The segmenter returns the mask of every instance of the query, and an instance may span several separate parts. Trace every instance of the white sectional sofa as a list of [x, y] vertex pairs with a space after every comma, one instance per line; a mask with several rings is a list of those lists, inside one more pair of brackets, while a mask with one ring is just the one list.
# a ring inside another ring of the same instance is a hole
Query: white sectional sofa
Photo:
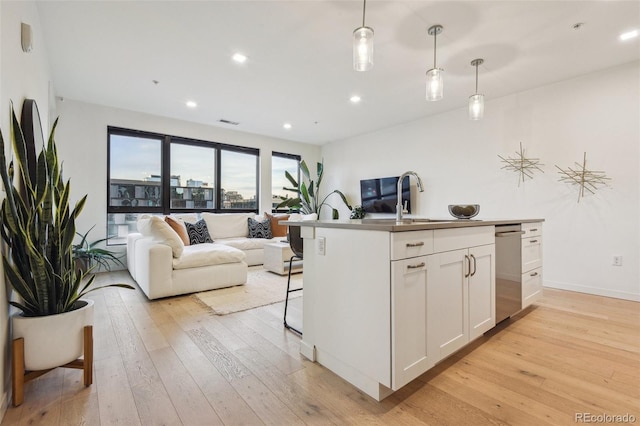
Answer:
[[[138, 222], [139, 233], [129, 234], [127, 241], [127, 262], [129, 272], [149, 299], [153, 299], [207, 290], [244, 284], [247, 278], [247, 266], [252, 265], [259, 265], [263, 263], [265, 244], [284, 239], [281, 235], [274, 238], [249, 238], [248, 218], [262, 220], [253, 213], [234, 213], [226, 214], [200, 213], [213, 243], [185, 245], [178, 232], [171, 228], [163, 217], [143, 215]], [[171, 216], [174, 220], [192, 223], [198, 221], [197, 215], [177, 215]]]

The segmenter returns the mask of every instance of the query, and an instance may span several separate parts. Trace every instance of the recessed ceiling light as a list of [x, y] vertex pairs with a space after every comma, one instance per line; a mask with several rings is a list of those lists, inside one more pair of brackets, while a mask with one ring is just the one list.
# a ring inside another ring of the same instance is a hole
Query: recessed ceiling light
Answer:
[[638, 30], [633, 30], [624, 33], [619, 36], [619, 38], [621, 41], [625, 41], [630, 39], [638, 37], [640, 33]]
[[191, 108], [195, 108], [197, 107], [197, 103], [194, 101], [187, 101], [186, 104], [187, 107]]
[[289, 123], [284, 123], [283, 126], [283, 128], [288, 130], [292, 128], [292, 125]]
[[355, 96], [351, 96], [349, 100], [353, 103], [359, 103], [361, 101], [361, 97], [357, 95], [353, 95]]
[[246, 62], [248, 58], [244, 55], [240, 53], [235, 53], [232, 57], [233, 60], [239, 63], [244, 63]]

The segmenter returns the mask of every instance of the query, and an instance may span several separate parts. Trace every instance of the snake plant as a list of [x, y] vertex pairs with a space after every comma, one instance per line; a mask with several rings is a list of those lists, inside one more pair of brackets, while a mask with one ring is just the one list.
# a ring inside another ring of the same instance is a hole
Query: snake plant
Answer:
[[287, 207], [293, 210], [298, 210], [304, 214], [317, 213], [319, 219], [322, 207], [326, 205], [332, 209], [332, 219], [339, 219], [339, 213], [337, 209], [328, 204], [327, 199], [334, 194], [338, 194], [343, 202], [350, 211], [352, 207], [347, 200], [346, 196], [340, 190], [335, 190], [331, 192], [319, 202], [319, 192], [324, 170], [323, 163], [317, 163], [317, 178], [315, 181], [311, 179], [311, 175], [307, 166], [303, 159], [300, 164], [300, 169], [304, 177], [299, 184], [294, 177], [289, 172], [285, 171], [285, 175], [291, 184], [292, 188], [282, 187], [286, 191], [297, 193], [297, 197], [292, 198], [286, 197], [281, 197], [283, 200], [276, 208]]
[[[78, 307], [76, 302], [88, 292], [111, 286], [133, 288], [125, 284], [113, 284], [91, 288], [95, 275], [76, 270], [73, 259], [73, 242], [76, 232], [75, 221], [85, 205], [87, 195], [83, 196], [71, 209], [70, 202], [70, 180], [64, 182], [54, 139], [54, 135], [58, 120], [54, 124], [46, 146], [42, 147], [35, 163], [30, 165], [28, 159], [28, 146], [12, 107], [11, 112], [11, 138], [16, 164], [12, 160], [7, 167], [5, 152], [5, 142], [0, 131], [0, 173], [4, 186], [5, 196], [0, 209], [0, 232], [5, 245], [2, 256], [6, 279], [22, 300], [8, 302], [23, 311], [24, 316], [45, 316], [71, 311]], [[21, 191], [14, 185], [14, 179], [21, 183]]]

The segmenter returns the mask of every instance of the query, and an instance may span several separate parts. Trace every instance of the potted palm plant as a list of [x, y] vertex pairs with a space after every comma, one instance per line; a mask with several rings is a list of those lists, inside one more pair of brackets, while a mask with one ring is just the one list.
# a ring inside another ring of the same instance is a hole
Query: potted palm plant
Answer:
[[112, 264], [116, 264], [125, 267], [121, 259], [122, 255], [108, 249], [100, 247], [103, 242], [107, 241], [107, 238], [100, 239], [90, 242], [87, 236], [95, 226], [94, 224], [84, 235], [76, 231], [76, 235], [81, 238], [77, 243], [73, 245], [73, 257], [77, 268], [86, 273], [86, 272], [103, 269], [110, 272]]
[[[14, 376], [21, 374], [19, 370], [32, 371], [45, 370], [68, 364], [80, 357], [86, 348], [83, 331], [86, 325], [92, 325], [93, 301], [81, 299], [86, 293], [110, 286], [133, 288], [125, 284], [113, 284], [92, 288], [95, 276], [75, 269], [73, 258], [73, 242], [76, 232], [75, 221], [85, 205], [86, 194], [72, 208], [70, 204], [70, 180], [64, 183], [54, 138], [56, 120], [47, 143], [36, 158], [24, 136], [12, 107], [11, 112], [11, 126], [12, 144], [15, 160], [7, 164], [5, 153], [5, 142], [0, 131], [0, 174], [4, 185], [5, 197], [0, 208], [0, 233], [5, 244], [2, 257], [6, 281], [10, 284], [18, 298], [14, 298], [8, 303], [22, 311], [12, 316], [13, 340], [21, 339], [24, 366], [14, 366]], [[14, 405], [18, 405], [15, 398], [16, 391], [14, 378]], [[85, 365], [85, 386], [87, 382], [87, 370]]]
[[282, 188], [286, 191], [293, 192], [297, 195], [294, 197], [281, 197], [283, 201], [276, 208], [286, 207], [292, 210], [297, 210], [304, 214], [317, 213], [319, 219], [322, 206], [327, 206], [332, 209], [332, 219], [339, 219], [339, 211], [328, 203], [329, 197], [334, 194], [338, 195], [347, 208], [351, 211], [352, 207], [347, 200], [346, 196], [340, 190], [335, 190], [326, 195], [324, 198], [320, 199], [320, 185], [322, 181], [324, 170], [323, 163], [317, 163], [317, 178], [313, 180], [307, 165], [303, 159], [300, 164], [300, 169], [303, 175], [303, 179], [299, 183], [289, 172], [285, 171], [285, 176], [292, 186]]

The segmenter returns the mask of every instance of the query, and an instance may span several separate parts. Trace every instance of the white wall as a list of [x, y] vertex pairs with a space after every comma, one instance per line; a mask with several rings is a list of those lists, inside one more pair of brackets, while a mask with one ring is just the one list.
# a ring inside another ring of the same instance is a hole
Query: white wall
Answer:
[[217, 142], [260, 149], [260, 212], [271, 211], [271, 152], [275, 151], [301, 155], [303, 159], [313, 164], [319, 159], [320, 147], [210, 126], [203, 125], [135, 112], [90, 104], [65, 99], [57, 103], [59, 121], [56, 133], [56, 140], [60, 156], [64, 161], [64, 176], [71, 179], [72, 196], [73, 202], [88, 193], [87, 203], [77, 222], [77, 229], [82, 232], [95, 224], [95, 228], [90, 235], [92, 239], [104, 238], [106, 232], [107, 186], [107, 126], [113, 126]]
[[[50, 76], [44, 40], [42, 36], [39, 17], [35, 3], [26, 1], [22, 2], [1, 1], [0, 6], [0, 124], [5, 144], [10, 145], [10, 101], [14, 102], [18, 119], [20, 118], [22, 105], [24, 98], [35, 99], [38, 105], [45, 137], [48, 132], [49, 100], [49, 86]], [[0, 354], [0, 418], [5, 414], [10, 392], [9, 357], [9, 311], [7, 302], [8, 294], [8, 291], [0, 291], [0, 341], [3, 342]], [[32, 26], [34, 41], [31, 53], [23, 53], [21, 47], [21, 21]], [[4, 288], [4, 273], [0, 271], [0, 288]], [[5, 153], [10, 160], [11, 150], [7, 148]]]
[[[640, 63], [633, 63], [494, 100], [487, 94], [485, 118], [477, 122], [468, 121], [465, 108], [426, 118], [377, 132], [323, 145], [327, 187], [345, 190], [351, 200], [359, 200], [359, 179], [376, 177], [396, 176], [408, 170], [417, 171], [426, 186], [425, 192], [416, 195], [414, 214], [425, 217], [449, 217], [446, 205], [457, 203], [479, 203], [482, 209], [479, 218], [544, 218], [544, 283], [548, 286], [640, 301], [640, 212], [639, 205], [640, 183], [638, 172], [640, 164]], [[577, 203], [577, 188], [561, 182], [555, 165], [565, 168], [582, 162], [583, 152], [587, 152], [587, 168], [604, 172], [611, 180], [610, 188], [601, 189]], [[544, 171], [519, 186], [516, 173], [503, 170], [498, 155], [514, 157], [521, 141], [527, 156], [540, 158]], [[623, 255], [623, 267], [612, 267], [612, 255]]]

